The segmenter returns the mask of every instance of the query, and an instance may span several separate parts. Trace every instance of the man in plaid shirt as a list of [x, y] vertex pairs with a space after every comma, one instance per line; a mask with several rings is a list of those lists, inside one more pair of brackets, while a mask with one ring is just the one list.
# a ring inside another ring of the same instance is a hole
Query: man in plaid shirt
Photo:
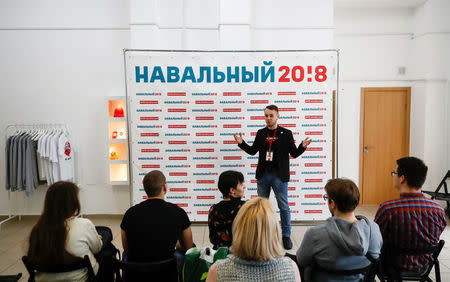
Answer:
[[[396, 248], [421, 249], [437, 244], [440, 236], [446, 225], [446, 221], [444, 209], [436, 202], [425, 197], [420, 189], [425, 181], [428, 168], [420, 159], [413, 157], [406, 157], [397, 160], [397, 166], [396, 170], [391, 172], [394, 185], [400, 192], [400, 198], [383, 203], [379, 208], [375, 217], [375, 221], [379, 226], [383, 237], [384, 245], [382, 252], [382, 257], [390, 258], [386, 246], [392, 246]], [[402, 269], [418, 271], [422, 272], [431, 260], [431, 255], [415, 256], [406, 256], [406, 255], [398, 258], [395, 264]]]

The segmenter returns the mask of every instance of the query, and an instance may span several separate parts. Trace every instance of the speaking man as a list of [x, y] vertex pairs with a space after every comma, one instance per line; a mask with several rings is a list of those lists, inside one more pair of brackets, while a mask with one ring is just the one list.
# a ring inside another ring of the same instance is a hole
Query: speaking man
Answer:
[[242, 139], [242, 132], [238, 135], [233, 135], [239, 147], [250, 155], [254, 155], [259, 152], [258, 164], [256, 169], [257, 187], [258, 196], [268, 198], [270, 194], [270, 187], [274, 191], [280, 213], [282, 230], [283, 244], [285, 249], [292, 249], [292, 242], [290, 238], [291, 231], [290, 216], [290, 211], [287, 194], [288, 184], [290, 177], [289, 154], [294, 158], [300, 156], [311, 142], [309, 138], [304, 139], [298, 148], [295, 144], [293, 136], [291, 131], [278, 125], [277, 123], [279, 116], [278, 107], [274, 105], [269, 105], [264, 110], [266, 126], [258, 131], [252, 146], [250, 146]]

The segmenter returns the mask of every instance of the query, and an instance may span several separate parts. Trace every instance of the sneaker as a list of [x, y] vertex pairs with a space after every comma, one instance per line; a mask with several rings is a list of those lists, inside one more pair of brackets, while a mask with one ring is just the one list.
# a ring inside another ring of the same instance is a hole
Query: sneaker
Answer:
[[290, 237], [282, 237], [283, 245], [286, 250], [288, 250], [292, 249], [293, 245], [292, 241], [291, 241]]

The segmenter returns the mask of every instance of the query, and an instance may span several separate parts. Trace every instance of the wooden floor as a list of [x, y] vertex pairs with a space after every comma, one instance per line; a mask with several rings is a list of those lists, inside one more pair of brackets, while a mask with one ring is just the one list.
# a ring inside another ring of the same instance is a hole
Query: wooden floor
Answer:
[[[21, 220], [15, 218], [1, 226], [0, 235], [0, 275], [12, 275], [21, 272], [23, 275], [21, 281], [27, 281], [28, 275], [26, 270], [20, 258], [25, 254], [27, 246], [27, 240], [31, 229], [37, 220], [38, 216], [24, 216]], [[122, 251], [122, 247], [120, 237], [120, 223], [123, 216], [109, 215], [96, 215], [94, 216], [84, 216], [91, 220], [96, 225], [108, 226], [112, 229], [114, 238], [113, 243], [117, 247]], [[450, 281], [450, 228], [448, 224], [441, 238], [447, 242], [440, 256], [441, 275], [442, 281]], [[199, 246], [211, 246], [208, 237], [208, 228], [206, 224], [192, 224], [194, 242]], [[293, 253], [297, 250], [303, 238], [305, 231], [312, 225], [308, 224], [293, 224], [292, 229], [292, 239], [294, 246], [290, 252]], [[356, 214], [361, 214], [373, 220], [377, 207], [359, 207]], [[433, 281], [434, 279], [434, 270], [433, 272]]]

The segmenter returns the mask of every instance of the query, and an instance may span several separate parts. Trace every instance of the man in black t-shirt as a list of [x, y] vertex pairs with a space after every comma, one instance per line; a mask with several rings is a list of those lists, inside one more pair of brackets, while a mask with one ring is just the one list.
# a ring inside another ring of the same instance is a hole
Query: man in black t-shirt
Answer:
[[174, 257], [175, 247], [179, 250], [183, 252], [192, 247], [193, 241], [190, 221], [185, 211], [176, 205], [165, 201], [165, 195], [167, 191], [166, 179], [164, 175], [161, 171], [155, 170], [150, 172], [144, 177], [143, 182], [144, 189], [148, 195], [148, 199], [128, 209], [123, 218], [121, 225], [122, 244], [128, 261], [135, 262], [154, 262], [169, 259]]
[[264, 110], [266, 126], [258, 131], [253, 144], [250, 147], [243, 139], [241, 133], [234, 135], [239, 147], [250, 155], [254, 155], [259, 152], [258, 164], [256, 169], [257, 191], [259, 196], [269, 198], [271, 187], [274, 192], [280, 212], [283, 242], [284, 249], [292, 249], [292, 242], [290, 238], [291, 231], [290, 224], [290, 211], [287, 192], [288, 182], [290, 178], [289, 161], [289, 154], [294, 158], [300, 156], [311, 142], [310, 138], [306, 138], [297, 148], [294, 141], [292, 132], [288, 129], [278, 126], [277, 121], [279, 117], [278, 107], [274, 105], [269, 105]]

